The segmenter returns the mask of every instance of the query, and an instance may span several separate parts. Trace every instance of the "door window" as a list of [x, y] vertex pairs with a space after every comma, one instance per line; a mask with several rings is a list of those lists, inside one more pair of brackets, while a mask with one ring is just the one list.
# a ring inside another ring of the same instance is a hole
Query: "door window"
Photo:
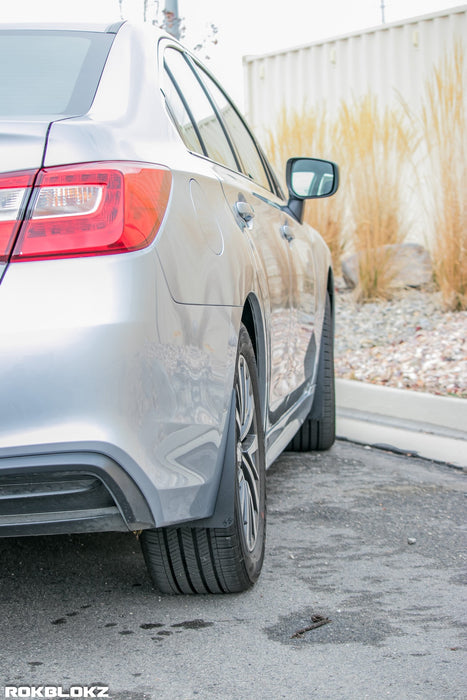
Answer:
[[227, 97], [214, 81], [199, 66], [198, 68], [200, 73], [208, 91], [218, 110], [221, 117], [225, 123], [230, 137], [233, 142], [240, 160], [243, 173], [266, 189], [271, 190], [271, 186], [260, 155], [257, 147], [252, 137], [239, 114]]

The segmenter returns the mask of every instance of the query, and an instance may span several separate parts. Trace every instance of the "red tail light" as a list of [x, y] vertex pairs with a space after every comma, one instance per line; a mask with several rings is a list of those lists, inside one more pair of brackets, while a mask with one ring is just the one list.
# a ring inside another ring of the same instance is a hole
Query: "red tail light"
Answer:
[[12, 260], [16, 261], [113, 254], [134, 251], [148, 246], [154, 239], [160, 227], [169, 200], [172, 178], [169, 170], [137, 163], [119, 163], [115, 162], [53, 167], [39, 171], [27, 215], [13, 250]]
[[0, 262], [5, 262], [7, 261], [19, 227], [21, 223], [22, 217], [27, 200], [30, 194], [36, 171], [22, 171], [24, 172], [10, 173], [5, 176], [0, 176]]

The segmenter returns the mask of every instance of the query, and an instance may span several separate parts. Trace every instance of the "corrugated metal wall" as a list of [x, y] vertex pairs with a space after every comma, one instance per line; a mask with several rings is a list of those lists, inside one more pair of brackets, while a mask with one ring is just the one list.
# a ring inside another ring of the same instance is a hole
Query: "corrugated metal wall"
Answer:
[[273, 126], [282, 108], [297, 110], [318, 104], [325, 105], [332, 113], [342, 101], [360, 97], [370, 92], [377, 96], [380, 104], [385, 105], [398, 99], [398, 93], [414, 108], [433, 66], [454, 46], [455, 39], [467, 42], [467, 5], [462, 5], [445, 11], [379, 27], [267, 55], [243, 58], [246, 96], [245, 102], [247, 117], [251, 125], [260, 132]]

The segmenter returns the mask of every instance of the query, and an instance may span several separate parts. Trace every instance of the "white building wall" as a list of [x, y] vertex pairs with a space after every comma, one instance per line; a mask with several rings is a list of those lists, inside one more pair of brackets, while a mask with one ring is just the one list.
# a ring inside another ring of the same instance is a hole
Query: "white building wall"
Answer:
[[467, 4], [440, 12], [380, 26], [376, 28], [265, 55], [244, 57], [245, 93], [246, 115], [253, 128], [260, 132], [273, 126], [283, 107], [294, 110], [325, 104], [332, 114], [342, 101], [360, 97], [369, 92], [377, 96], [381, 106], [397, 101], [399, 93], [411, 107], [416, 107], [426, 81], [434, 67], [458, 39], [467, 44]]

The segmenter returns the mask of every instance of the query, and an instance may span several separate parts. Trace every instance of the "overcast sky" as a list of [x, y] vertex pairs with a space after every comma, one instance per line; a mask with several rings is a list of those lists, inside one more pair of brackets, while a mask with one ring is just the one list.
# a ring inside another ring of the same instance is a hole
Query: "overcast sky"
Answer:
[[[242, 81], [242, 56], [269, 52], [325, 39], [380, 24], [382, 19], [381, 0], [288, 0], [282, 3], [275, 0], [178, 0], [179, 14], [183, 19], [186, 29], [184, 42], [191, 48], [208, 35], [211, 22], [218, 28], [217, 45], [208, 44], [200, 56], [204, 61], [207, 53], [210, 58], [207, 62], [236, 100], [241, 103], [243, 94]], [[119, 0], [0, 0], [0, 21], [35, 20], [83, 20], [109, 21], [119, 18]], [[414, 16], [426, 14], [463, 4], [450, 0], [383, 0], [385, 7], [385, 18], [387, 23]], [[129, 19], [142, 19], [143, 0], [122, 0], [123, 15]]]

